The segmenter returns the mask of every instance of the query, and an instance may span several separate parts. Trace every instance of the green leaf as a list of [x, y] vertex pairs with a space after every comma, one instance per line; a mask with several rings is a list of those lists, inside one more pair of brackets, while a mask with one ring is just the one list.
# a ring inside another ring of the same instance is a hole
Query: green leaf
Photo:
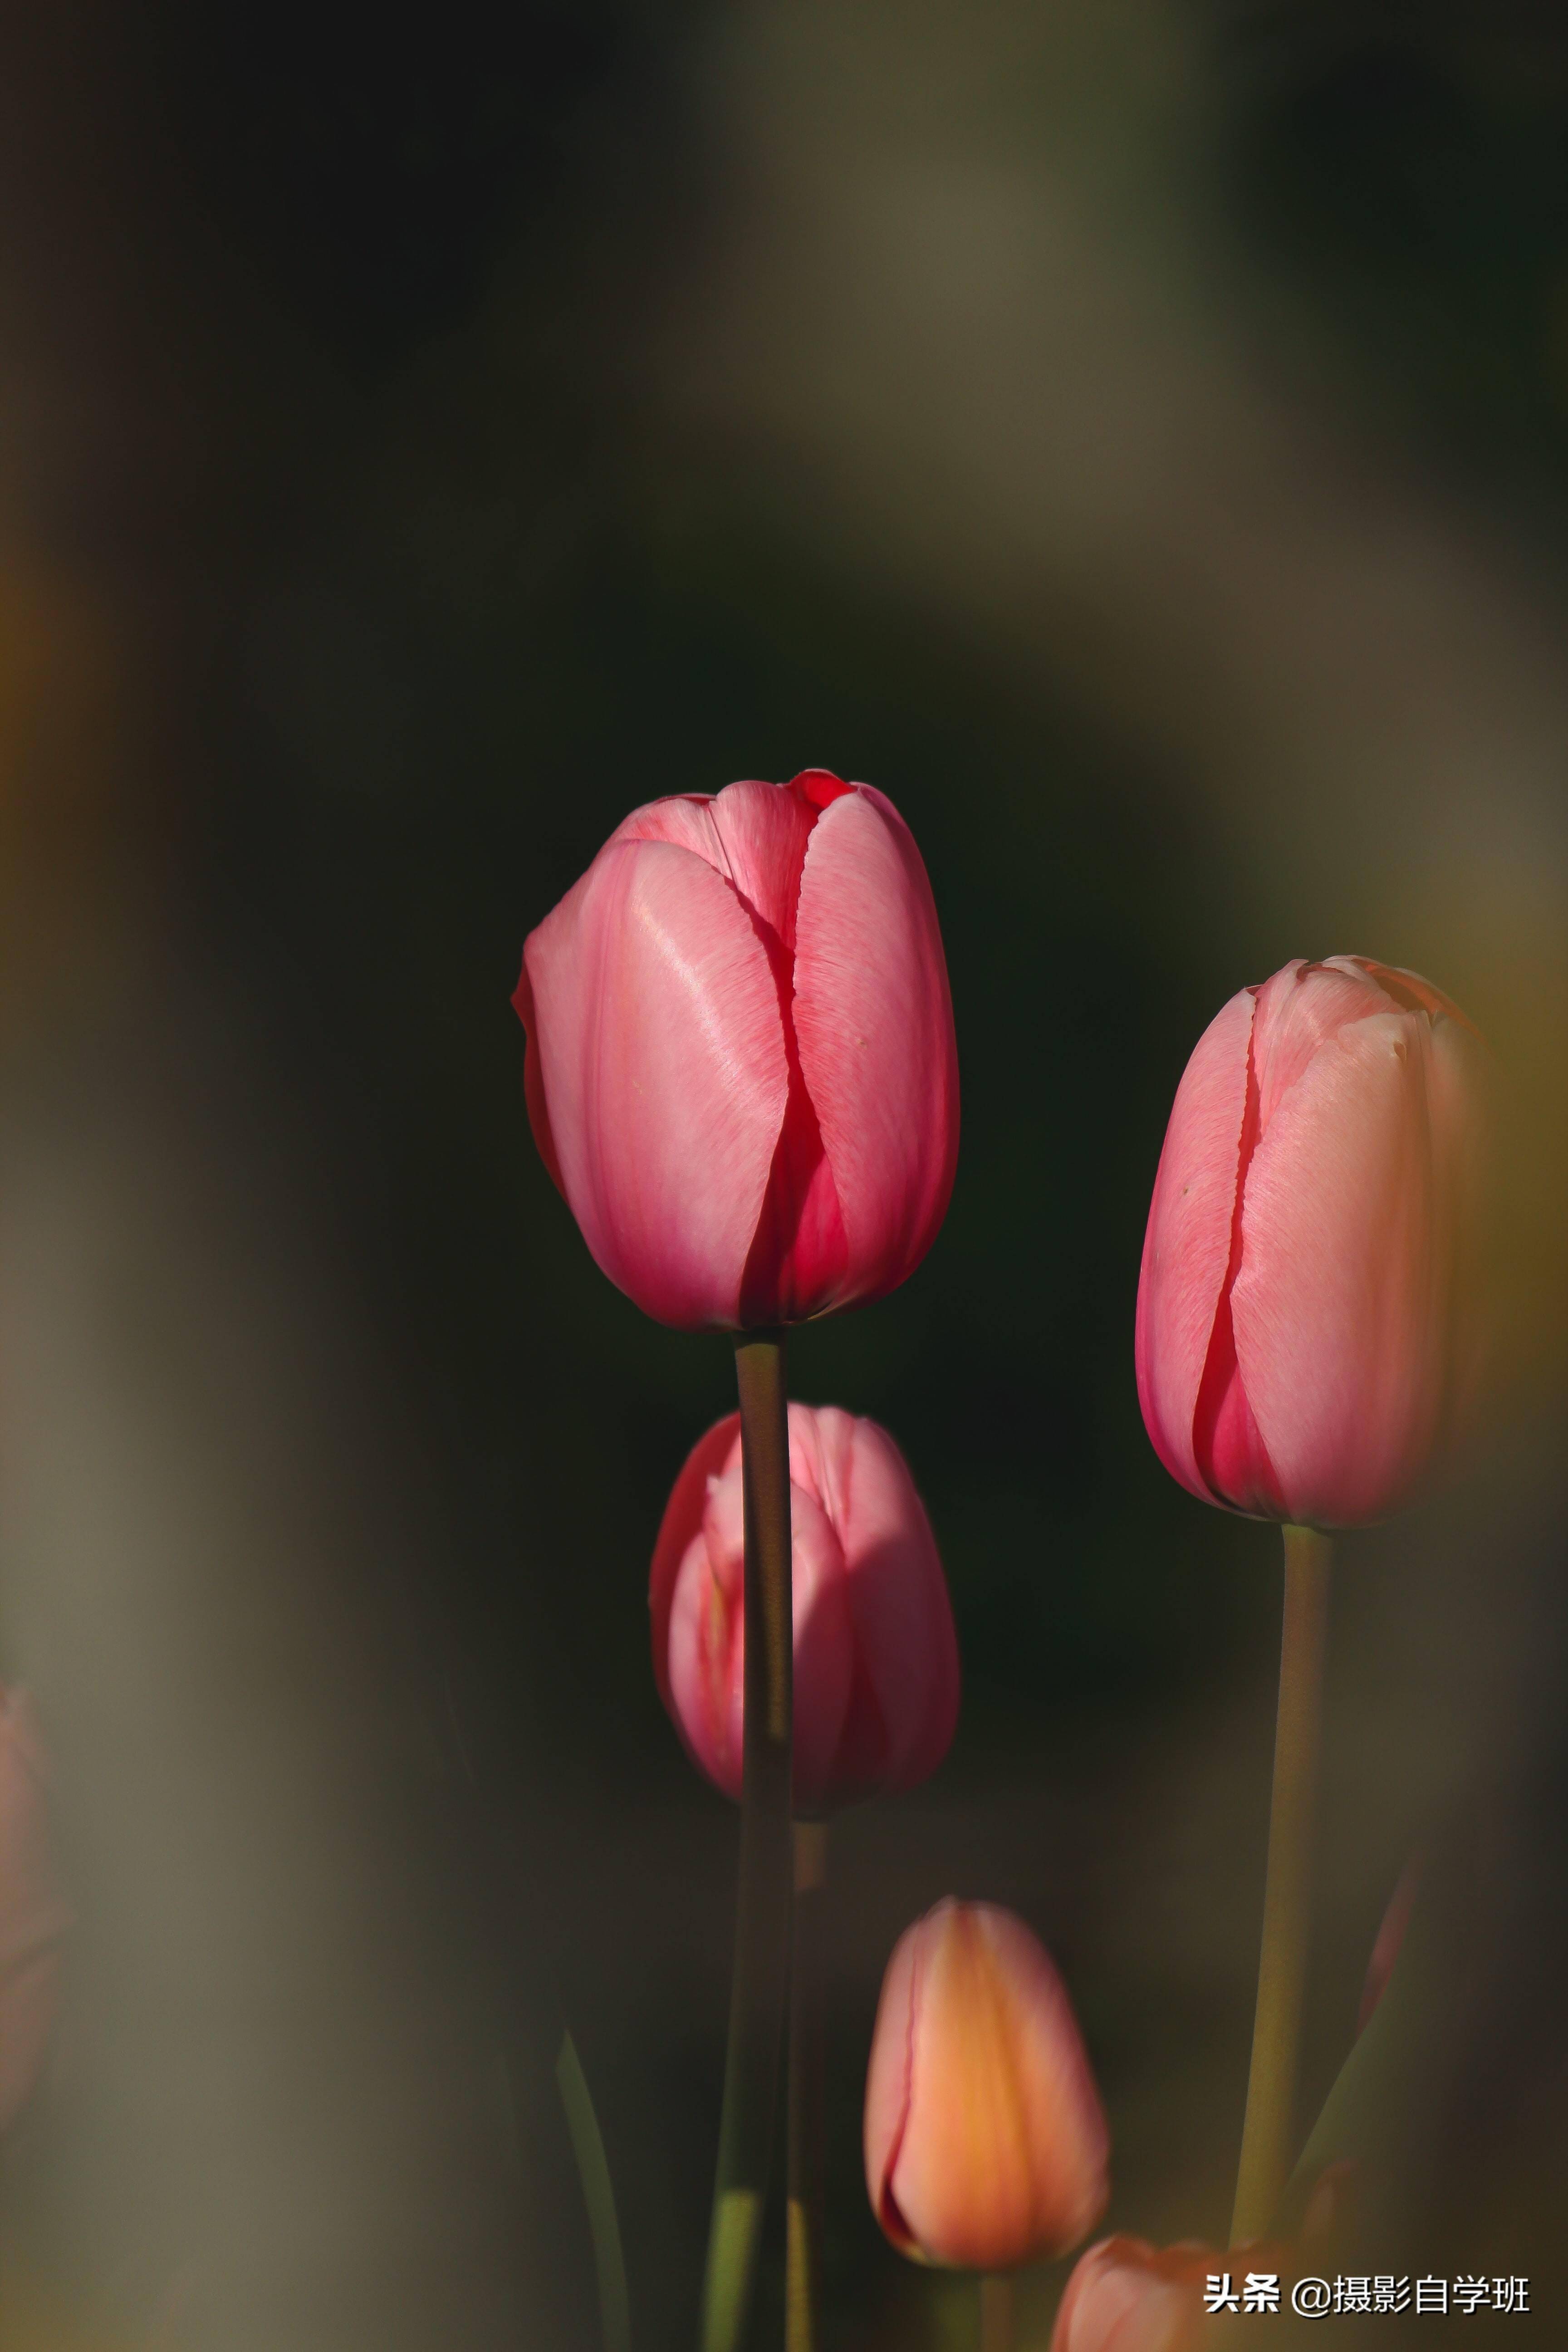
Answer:
[[556, 2063], [555, 2074], [584, 2193], [594, 2248], [605, 2352], [631, 2352], [631, 2326], [627, 2279], [609, 2166], [586, 2079], [569, 2030], [563, 2034]]
[[1454, 1964], [1429, 1886], [1424, 1886], [1381, 2000], [1352, 2048], [1331, 2091], [1284, 2193], [1279, 2219], [1288, 2231], [1298, 2230], [1313, 2186], [1331, 2162], [1349, 2160], [1357, 2164], [1368, 2187], [1383, 2196], [1398, 2188], [1418, 2161], [1431, 2124], [1434, 2087], [1442, 2078], [1443, 2053], [1459, 2026]]

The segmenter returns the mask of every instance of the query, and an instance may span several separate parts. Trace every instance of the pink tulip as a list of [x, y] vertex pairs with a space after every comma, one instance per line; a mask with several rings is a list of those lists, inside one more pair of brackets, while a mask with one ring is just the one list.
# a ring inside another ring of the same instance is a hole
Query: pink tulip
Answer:
[[1205, 2282], [1230, 2273], [1230, 2289], [1241, 2305], [1248, 2273], [1272, 2278], [1280, 2284], [1280, 2313], [1289, 2312], [1290, 2290], [1299, 2268], [1295, 2247], [1281, 2242], [1254, 2241], [1224, 2253], [1192, 2240], [1162, 2249], [1132, 2236], [1115, 2236], [1089, 2248], [1076, 2264], [1058, 2310], [1049, 2352], [1195, 2352], [1198, 2347], [1223, 2340], [1225, 2330], [1235, 2326], [1239, 2313], [1225, 2305], [1214, 2321], [1214, 2331], [1206, 2326]]
[[[946, 1754], [956, 1723], [961, 1679], [949, 1595], [929, 1521], [900, 1450], [879, 1425], [837, 1409], [788, 1405], [793, 1546], [794, 1675], [794, 1798], [797, 1815], [818, 1816], [875, 1791], [910, 1789], [927, 1777]], [[742, 1598], [743, 1517], [740, 1414], [721, 1420], [694, 1448], [670, 1495], [656, 1547], [649, 1589], [654, 1660], [659, 1692], [694, 1761], [727, 1794], [738, 1800], [742, 1790], [744, 1636]]]
[[[1258, 2326], [1289, 2312], [1291, 2290], [1301, 2267], [1293, 2244], [1256, 2240], [1222, 2252], [1192, 2240], [1161, 2249], [1131, 2236], [1116, 2236], [1088, 2248], [1075, 2267], [1059, 2307], [1049, 2352], [1188, 2352], [1229, 2340], [1233, 2332], [1248, 2345], [1263, 2340], [1239, 2325], [1249, 2274], [1271, 2280], [1279, 2289], [1279, 2311], [1259, 2311]], [[1223, 2304], [1209, 2320], [1205, 2292], [1208, 2280], [1226, 2278], [1236, 2305]]]
[[1068, 1997], [1046, 1951], [1024, 1923], [1002, 1907], [948, 1899], [904, 1932], [888, 1964], [874, 2032], [866, 2094], [864, 2147], [868, 2196], [884, 2232], [900, 2252], [928, 2262], [992, 2272], [1067, 2251], [1089, 2232], [1108, 2200], [1108, 2134], [1094, 2081]]
[[[1206, 2276], [1223, 2274], [1229, 2258], [1196, 2244], [1161, 2250], [1140, 2239], [1121, 2235], [1100, 2242], [1083, 2253], [1074, 2269], [1059, 2306], [1050, 2352], [1194, 2352], [1203, 2340], [1205, 2323], [1204, 2286]], [[1259, 2261], [1250, 2256], [1245, 2267], [1262, 2268]]]
[[717, 795], [667, 798], [634, 811], [581, 879], [528, 939], [514, 1004], [528, 1034], [525, 1087], [536, 1142], [601, 1268], [648, 1314], [678, 1328], [758, 1328], [796, 1321], [886, 1294], [915, 1269], [937, 1234], [952, 1192], [959, 1129], [956, 1055], [945, 962], [929, 882], [913, 838], [890, 802], [876, 790], [813, 769], [786, 784], [741, 781]]
[[1474, 1365], [1468, 1301], [1481, 1108], [1479, 1044], [1463, 1015], [1426, 980], [1357, 957], [1293, 963], [1224, 1006], [1198, 1044], [1178, 1088], [1153, 1192], [1138, 1298], [1136, 1356], [1139, 1393], [1148, 1433], [1167, 1469], [1196, 1496], [1245, 1513], [1319, 1527], [1346, 1527], [1379, 1518], [1409, 1496], [1455, 1426]]
[[52, 1866], [47, 1823], [44, 1757], [34, 1710], [25, 1692], [0, 1690], [0, 2132], [9, 2126], [22, 2107], [42, 2066], [58, 2003], [60, 1941], [68, 1920]]

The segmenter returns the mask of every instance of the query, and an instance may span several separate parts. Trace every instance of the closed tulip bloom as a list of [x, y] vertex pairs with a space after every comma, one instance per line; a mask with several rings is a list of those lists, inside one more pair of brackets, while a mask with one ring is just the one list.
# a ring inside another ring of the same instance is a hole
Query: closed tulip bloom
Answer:
[[1456, 1425], [1475, 1364], [1470, 1318], [1482, 1082], [1479, 1040], [1463, 1015], [1427, 981], [1361, 958], [1337, 957], [1321, 964], [1298, 961], [1228, 1002], [1199, 1041], [1177, 1091], [1154, 1189], [1143, 1254], [1137, 1314], [1136, 1371], [1145, 1425], [1164, 1465], [1194, 1494], [1241, 1512], [1325, 1528], [1374, 1521], [1409, 1496]]
[[[1059, 2307], [1050, 2352], [1195, 2352], [1205, 2337], [1204, 2289], [1206, 2277], [1231, 2270], [1239, 2301], [1240, 2283], [1235, 2276], [1237, 2260], [1194, 2243], [1160, 2249], [1135, 2237], [1118, 2236], [1101, 2242], [1086, 2252], [1075, 2267]], [[1280, 2270], [1278, 2254], [1270, 2266], [1264, 2261], [1265, 2249], [1246, 2249], [1240, 2271]]]
[[866, 2094], [864, 2147], [868, 2189], [878, 2221], [893, 2244], [914, 2259], [996, 2272], [1068, 2250], [1087, 2234], [1107, 2203], [1109, 2140], [1104, 2116], [1076, 2020], [1057, 1971], [1037, 1938], [1015, 1915], [998, 1906], [948, 1899], [905, 1932], [888, 1964], [874, 2032]]
[[[958, 1654], [948, 1591], [929, 1521], [902, 1454], [886, 1430], [838, 1409], [788, 1405], [793, 1551], [794, 1801], [797, 1815], [816, 1817], [872, 1792], [910, 1789], [930, 1775], [947, 1751], [956, 1723], [960, 1687]], [[650, 1601], [654, 1661], [659, 1692], [694, 1762], [730, 1797], [742, 1791], [744, 1658], [742, 1436], [738, 1412], [719, 1423], [693, 1449], [667, 1505], [652, 1565]]]
[[514, 1004], [528, 1034], [525, 1089], [536, 1143], [601, 1269], [652, 1317], [680, 1328], [756, 1328], [790, 1323], [884, 1295], [915, 1269], [939, 1230], [952, 1190], [959, 1131], [956, 1054], [945, 961], [929, 881], [914, 840], [890, 801], [875, 789], [810, 770], [785, 784], [738, 782], [719, 793], [658, 800], [628, 815], [577, 884], [528, 939]]
[[0, 2132], [8, 2127], [20, 2111], [41, 2069], [58, 2004], [61, 1939], [68, 1918], [54, 1872], [47, 1827], [44, 1755], [34, 1710], [25, 1692], [0, 1690]]

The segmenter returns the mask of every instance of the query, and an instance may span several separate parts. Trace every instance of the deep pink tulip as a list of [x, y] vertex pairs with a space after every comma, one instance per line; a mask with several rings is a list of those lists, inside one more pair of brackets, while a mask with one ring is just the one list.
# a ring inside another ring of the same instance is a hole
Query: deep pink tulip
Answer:
[[912, 835], [882, 793], [814, 769], [785, 784], [737, 782], [717, 795], [662, 799], [633, 812], [527, 943], [514, 1005], [527, 1030], [526, 1090], [535, 1140], [601, 1268], [649, 1315], [678, 1328], [756, 1328], [793, 1322], [884, 1295], [914, 1270], [936, 1236], [952, 1191], [959, 1131], [956, 1054], [946, 968], [930, 883]]
[[[956, 1724], [961, 1680], [949, 1593], [928, 1519], [900, 1448], [879, 1425], [839, 1410], [793, 1403], [788, 1406], [794, 1595], [794, 1797], [797, 1814], [817, 1816], [876, 1791], [910, 1789], [929, 1775], [946, 1754]], [[742, 1591], [743, 1518], [740, 1415], [721, 1421], [694, 1448], [670, 1495], [656, 1547], [649, 1589], [654, 1661], [659, 1692], [693, 1759], [725, 1793], [738, 1800], [742, 1790], [744, 1641]]]
[[1104, 2117], [1077, 2022], [1057, 1971], [1037, 1938], [1016, 1916], [999, 1906], [948, 1899], [904, 1932], [888, 1964], [874, 2032], [865, 2104], [864, 2148], [868, 2189], [876, 2216], [893, 2245], [915, 2259], [993, 2272], [1068, 2251], [1088, 2233], [1107, 2203], [1109, 2140]]
[[1408, 1497], [1454, 1427], [1474, 1369], [1469, 1314], [1482, 1086], [1479, 1040], [1462, 1014], [1425, 979], [1359, 958], [1340, 956], [1321, 964], [1297, 961], [1227, 1003], [1201, 1038], [1179, 1086], [1158, 1171], [1144, 1247], [1137, 1314], [1136, 1371], [1145, 1425], [1166, 1468], [1195, 1495], [1247, 1514], [1331, 1528], [1373, 1521]]
[[54, 1872], [47, 1831], [44, 1755], [34, 1710], [25, 1692], [0, 1690], [0, 2132], [12, 2123], [26, 2099], [42, 2065], [58, 2004], [60, 1941], [68, 1919]]

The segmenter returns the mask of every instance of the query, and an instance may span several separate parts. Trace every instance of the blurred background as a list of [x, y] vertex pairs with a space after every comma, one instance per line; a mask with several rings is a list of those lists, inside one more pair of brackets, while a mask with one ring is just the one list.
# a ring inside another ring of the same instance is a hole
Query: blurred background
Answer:
[[[829, 2306], [841, 2347], [968, 2347], [973, 2288], [903, 2266], [877, 2234], [859, 2179], [859, 2096], [880, 1969], [899, 1932], [949, 1891], [1011, 1903], [1051, 1944], [1082, 2016], [1114, 2130], [1114, 2225], [1163, 2240], [1226, 2230], [1251, 2028], [1279, 1627], [1277, 1534], [1194, 1504], [1157, 1466], [1137, 1414], [1131, 1328], [1147, 1198], [1175, 1079], [1216, 1006], [1292, 956], [1358, 951], [1426, 971], [1491, 1037], [1506, 1082], [1504, 1397], [1484, 1456], [1440, 1504], [1342, 1546], [1331, 1661], [1322, 1882], [1302, 2107], [1314, 2113], [1346, 2052], [1374, 1928], [1414, 1845], [1457, 1852], [1457, 2024], [1433, 2046], [1395, 2266], [1530, 2273], [1538, 2312], [1568, 2297], [1563, 1492], [1568, 983], [1568, 27], [1545, 0], [669, 0], [461, 1], [367, 17], [331, 0], [63, 0], [0, 18], [0, 1669], [37, 1699], [76, 1923], [56, 2057], [0, 2174], [0, 2311], [11, 2347], [409, 2352], [596, 2342], [591, 2243], [552, 2070], [563, 2025], [583, 2053], [620, 2196], [639, 2352], [690, 2342], [716, 2136], [737, 1821], [683, 1760], [647, 1662], [646, 1569], [667, 1488], [694, 1437], [733, 1401], [729, 1347], [651, 1327], [598, 1276], [531, 1146], [511, 992], [523, 939], [637, 802], [821, 763], [889, 791], [923, 846], [948, 943], [965, 1098], [958, 1191], [927, 1265], [889, 1302], [797, 1335], [793, 1391], [882, 1419], [910, 1455], [949, 1567], [966, 1675], [959, 1739], [925, 1791], [846, 1818], [832, 1860]], [[1023, 2287], [1023, 2342], [1044, 2346], [1060, 2273]], [[777, 2336], [775, 2257], [757, 2341]]]

